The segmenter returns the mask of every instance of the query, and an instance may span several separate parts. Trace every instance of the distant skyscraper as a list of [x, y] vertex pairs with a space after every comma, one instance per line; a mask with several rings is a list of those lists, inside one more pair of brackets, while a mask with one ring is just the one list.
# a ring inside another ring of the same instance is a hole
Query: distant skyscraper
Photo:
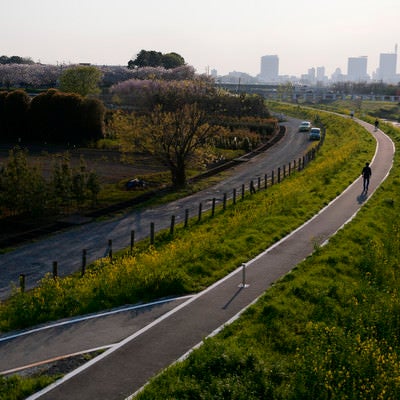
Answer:
[[367, 63], [368, 59], [367, 56], [362, 56], [360, 57], [352, 57], [348, 58], [348, 67], [347, 80], [350, 81], [356, 82], [365, 81], [369, 79], [367, 72]]
[[313, 67], [309, 69], [308, 70], [308, 75], [310, 80], [313, 81], [315, 80], [316, 75], [316, 71], [314, 67]]
[[279, 71], [279, 59], [277, 55], [268, 55], [261, 57], [261, 69], [260, 76], [261, 80], [262, 80], [266, 82], [274, 82], [278, 81]]
[[322, 82], [325, 81], [326, 78], [325, 73], [325, 67], [321, 66], [322, 67], [317, 67], [316, 72], [316, 78], [318, 82]]
[[397, 45], [395, 53], [384, 53], [380, 54], [380, 58], [378, 74], [378, 80], [389, 83], [396, 83], [397, 79], [396, 71], [397, 65]]

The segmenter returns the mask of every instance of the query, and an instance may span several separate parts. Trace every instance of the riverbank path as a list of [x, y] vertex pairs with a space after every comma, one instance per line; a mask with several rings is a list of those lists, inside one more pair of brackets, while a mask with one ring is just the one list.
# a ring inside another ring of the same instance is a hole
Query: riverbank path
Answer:
[[120, 400], [128, 398], [151, 378], [180, 358], [209, 336], [234, 319], [268, 289], [271, 284], [288, 272], [313, 252], [317, 240], [319, 244], [323, 244], [354, 216], [367, 199], [385, 179], [390, 171], [394, 154], [394, 143], [380, 130], [374, 132], [373, 126], [358, 120], [377, 139], [376, 152], [371, 163], [373, 174], [368, 195], [363, 195], [361, 177], [351, 184], [346, 190], [306, 223], [271, 247], [247, 264], [245, 282], [243, 282], [243, 271], [241, 267], [223, 279], [197, 295], [191, 297], [133, 334], [113, 346], [102, 354], [29, 399], [56, 400], [80, 399], [85, 400], [99, 398]]

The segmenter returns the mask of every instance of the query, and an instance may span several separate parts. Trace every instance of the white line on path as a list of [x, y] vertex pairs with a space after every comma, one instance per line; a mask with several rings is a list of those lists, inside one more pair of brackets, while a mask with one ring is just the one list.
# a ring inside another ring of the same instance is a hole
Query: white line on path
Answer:
[[88, 315], [75, 318], [65, 321], [47, 325], [34, 329], [0, 337], [0, 342], [6, 341], [34, 333], [62, 326], [69, 325], [84, 321], [103, 317], [119, 313], [150, 307], [178, 300], [180, 300], [192, 297], [192, 295], [185, 296], [174, 298], [170, 298], [149, 303], [138, 305], [134, 305], [116, 309], [105, 312]]

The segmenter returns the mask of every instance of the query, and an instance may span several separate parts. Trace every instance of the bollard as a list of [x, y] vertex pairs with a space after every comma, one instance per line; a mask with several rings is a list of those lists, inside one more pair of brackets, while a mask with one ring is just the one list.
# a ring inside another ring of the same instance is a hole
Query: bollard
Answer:
[[227, 198], [227, 194], [225, 193], [224, 192], [223, 199], [223, 209], [225, 212], [226, 208]]
[[211, 214], [213, 218], [215, 214], [215, 208], [216, 200], [214, 197], [212, 200], [212, 212]]
[[278, 183], [282, 182], [281, 181], [281, 169], [282, 168], [278, 167]]
[[240, 285], [239, 283], [239, 287], [242, 288], [246, 288], [250, 286], [247, 284], [246, 283], [246, 264], [244, 263], [242, 263], [242, 281]]
[[236, 188], [234, 188], [233, 191], [233, 204], [236, 205]]
[[202, 221], [201, 220], [202, 212], [202, 204], [200, 201], [199, 205], [198, 216], [198, 222]]
[[84, 276], [86, 267], [87, 257], [87, 250], [85, 249], [83, 249], [82, 254], [82, 263], [81, 272], [81, 276]]

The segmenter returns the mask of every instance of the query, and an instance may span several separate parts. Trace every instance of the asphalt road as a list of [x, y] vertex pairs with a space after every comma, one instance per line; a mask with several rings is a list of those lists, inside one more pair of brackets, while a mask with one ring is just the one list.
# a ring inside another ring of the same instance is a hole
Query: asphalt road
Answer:
[[203, 211], [211, 208], [212, 199], [216, 198], [217, 203], [222, 201], [224, 192], [231, 196], [234, 188], [240, 193], [242, 184], [248, 185], [251, 180], [257, 181], [258, 177], [263, 177], [270, 172], [303, 156], [309, 144], [307, 133], [298, 133], [298, 126], [300, 121], [296, 119], [288, 119], [286, 135], [275, 145], [263, 153], [242, 163], [225, 173], [229, 175], [224, 181], [208, 189], [176, 201], [157, 207], [134, 211], [115, 219], [105, 221], [89, 223], [32, 243], [20, 246], [14, 251], [0, 255], [0, 299], [4, 299], [10, 296], [12, 284], [19, 286], [19, 275], [24, 274], [26, 278], [26, 290], [34, 287], [45, 274], [52, 271], [53, 262], [58, 261], [58, 275], [62, 277], [79, 270], [82, 264], [82, 250], [86, 249], [88, 263], [104, 256], [108, 245], [108, 241], [112, 240], [113, 250], [129, 247], [131, 231], [135, 230], [135, 241], [145, 238], [150, 236], [150, 224], [154, 222], [156, 231], [169, 228], [171, 221], [171, 216], [175, 215], [176, 223], [183, 222], [185, 218], [185, 210], [189, 209], [189, 216], [194, 217], [198, 215], [199, 204], [202, 203]]
[[[276, 280], [313, 252], [316, 237], [321, 244], [352, 218], [368, 197], [361, 195], [361, 178], [307, 223], [270, 248], [248, 264], [246, 275], [247, 287], [240, 287], [241, 279], [240, 269], [198, 295], [191, 298], [142, 330], [125, 339], [76, 373], [72, 374], [50, 390], [37, 394], [40, 399], [69, 399], [73, 398], [88, 399], [99, 397], [110, 399], [123, 399], [146, 383], [148, 379], [176, 360], [229, 320], [233, 318], [258, 297]], [[374, 134], [379, 142], [376, 154], [372, 163], [373, 172], [370, 193], [385, 179], [391, 167], [394, 150], [392, 141], [378, 131]]]
[[[97, 319], [79, 321], [38, 331], [31, 335], [0, 340], [0, 360], [15, 359], [22, 355], [14, 364], [37, 360], [52, 346], [55, 355], [58, 348], [65, 352], [78, 350], [77, 342], [82, 338], [82, 346], [107, 344], [112, 346], [107, 351], [48, 388], [30, 397], [29, 400], [39, 399], [124, 399], [140, 388], [152, 377], [178, 359], [208, 336], [236, 317], [262, 294], [275, 281], [313, 252], [316, 238], [321, 245], [354, 216], [362, 205], [386, 177], [392, 165], [394, 146], [390, 139], [380, 131], [374, 132], [371, 126], [360, 121], [378, 140], [377, 150], [372, 163], [373, 174], [368, 195], [362, 195], [362, 185], [360, 177], [340, 195], [309, 221], [258, 256], [247, 264], [245, 287], [242, 278], [242, 267], [199, 294], [191, 297], [153, 305], [132, 316], [132, 310]], [[4, 360], [1, 369], [11, 364]]]

